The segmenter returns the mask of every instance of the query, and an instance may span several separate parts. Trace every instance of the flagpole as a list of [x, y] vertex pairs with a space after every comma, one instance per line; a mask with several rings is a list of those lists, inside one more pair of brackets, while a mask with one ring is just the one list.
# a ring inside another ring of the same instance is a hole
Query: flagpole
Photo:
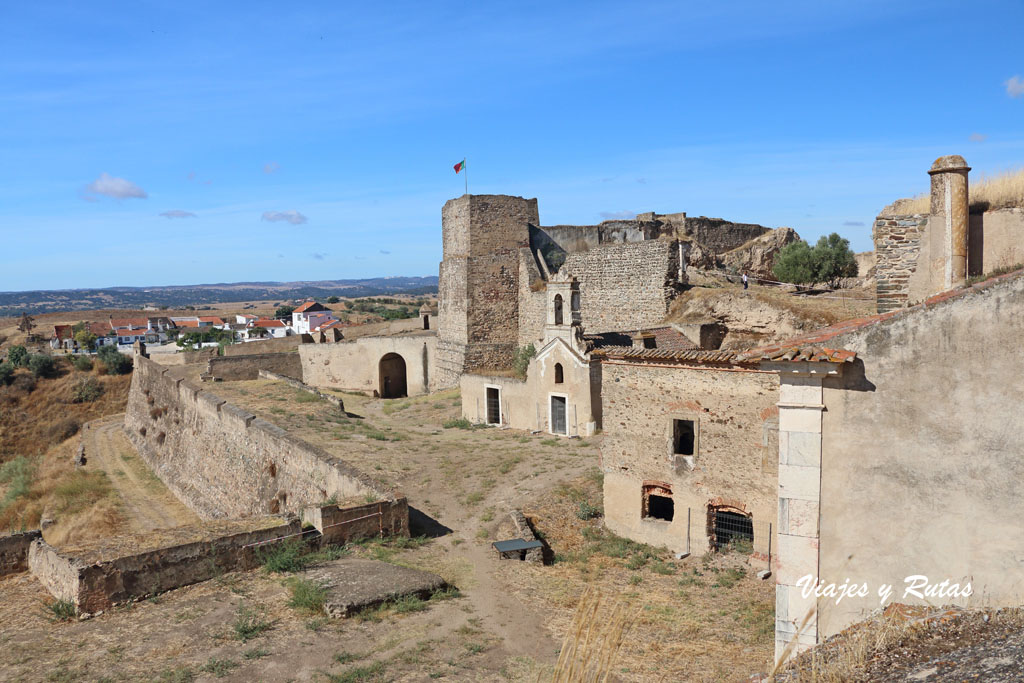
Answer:
[[465, 184], [465, 192], [468, 196], [468, 164], [465, 164], [465, 160], [464, 162], [465, 166], [464, 167], [465, 174], [464, 178]]

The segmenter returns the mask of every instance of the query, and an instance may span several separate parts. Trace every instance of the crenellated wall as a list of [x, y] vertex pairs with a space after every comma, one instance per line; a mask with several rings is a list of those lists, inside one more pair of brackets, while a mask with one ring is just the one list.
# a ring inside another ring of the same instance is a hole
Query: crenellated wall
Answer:
[[333, 497], [340, 499], [370, 496], [393, 500], [396, 494], [344, 462], [273, 425], [172, 374], [168, 368], [137, 354], [125, 419], [126, 432], [145, 461], [176, 496], [203, 518], [232, 518], [297, 511]]

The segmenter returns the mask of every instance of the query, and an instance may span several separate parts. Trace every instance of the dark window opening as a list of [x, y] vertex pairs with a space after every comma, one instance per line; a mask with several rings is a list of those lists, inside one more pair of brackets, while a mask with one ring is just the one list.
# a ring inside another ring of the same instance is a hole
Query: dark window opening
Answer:
[[563, 373], [563, 369], [562, 364], [556, 363], [554, 368], [555, 374], [554, 381], [557, 385], [563, 383], [564, 376]]
[[670, 485], [664, 482], [645, 482], [642, 488], [642, 506], [641, 517], [672, 522], [674, 516], [674, 503]]
[[429, 315], [424, 315], [423, 318], [423, 329], [425, 330], [430, 330]]
[[571, 297], [571, 311], [576, 313], [580, 312], [580, 296], [579, 292], [572, 292]]
[[679, 455], [693, 455], [695, 443], [695, 426], [693, 420], [687, 420], [673, 419], [673, 453]]
[[486, 390], [486, 420], [488, 424], [500, 424], [500, 390], [489, 386]]
[[554, 325], [563, 325], [563, 301], [560, 294], [556, 294], [554, 298]]
[[672, 521], [674, 516], [674, 502], [672, 498], [658, 495], [650, 495], [648, 498], [648, 512], [647, 516], [650, 518], [659, 519], [666, 521]]
[[735, 510], [712, 507], [708, 509], [708, 531], [709, 543], [715, 551], [734, 550], [745, 552], [752, 552], [754, 539], [752, 517]]
[[643, 335], [642, 340], [642, 344], [643, 348], [648, 349], [652, 349], [656, 348], [656, 338], [652, 335]]

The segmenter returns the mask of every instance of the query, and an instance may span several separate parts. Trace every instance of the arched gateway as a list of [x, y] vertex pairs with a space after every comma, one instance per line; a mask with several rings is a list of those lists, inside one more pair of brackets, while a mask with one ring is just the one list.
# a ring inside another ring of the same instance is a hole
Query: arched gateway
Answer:
[[395, 398], [407, 396], [406, 362], [401, 355], [394, 353], [388, 353], [382, 357], [379, 363], [379, 394], [381, 398]]

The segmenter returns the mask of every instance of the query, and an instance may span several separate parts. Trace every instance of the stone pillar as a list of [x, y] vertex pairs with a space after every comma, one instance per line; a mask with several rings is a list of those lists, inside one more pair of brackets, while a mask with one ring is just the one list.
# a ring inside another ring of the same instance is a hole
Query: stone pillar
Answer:
[[940, 291], [946, 291], [965, 284], [967, 276], [969, 213], [968, 176], [970, 169], [963, 158], [957, 154], [938, 158], [928, 172], [931, 178], [929, 230], [933, 231], [930, 252], [934, 256], [941, 252], [942, 284]]
[[775, 660], [782, 661], [816, 645], [818, 640], [817, 602], [813, 594], [805, 598], [798, 583], [801, 578], [810, 575], [815, 583], [819, 575], [819, 518], [820, 508], [823, 398], [822, 383], [825, 377], [841, 374], [842, 365], [833, 363], [799, 362], [763, 363], [761, 368], [778, 371], [780, 375], [778, 434], [779, 445], [778, 492], [778, 546], [772, 569], [776, 578], [776, 615]]

